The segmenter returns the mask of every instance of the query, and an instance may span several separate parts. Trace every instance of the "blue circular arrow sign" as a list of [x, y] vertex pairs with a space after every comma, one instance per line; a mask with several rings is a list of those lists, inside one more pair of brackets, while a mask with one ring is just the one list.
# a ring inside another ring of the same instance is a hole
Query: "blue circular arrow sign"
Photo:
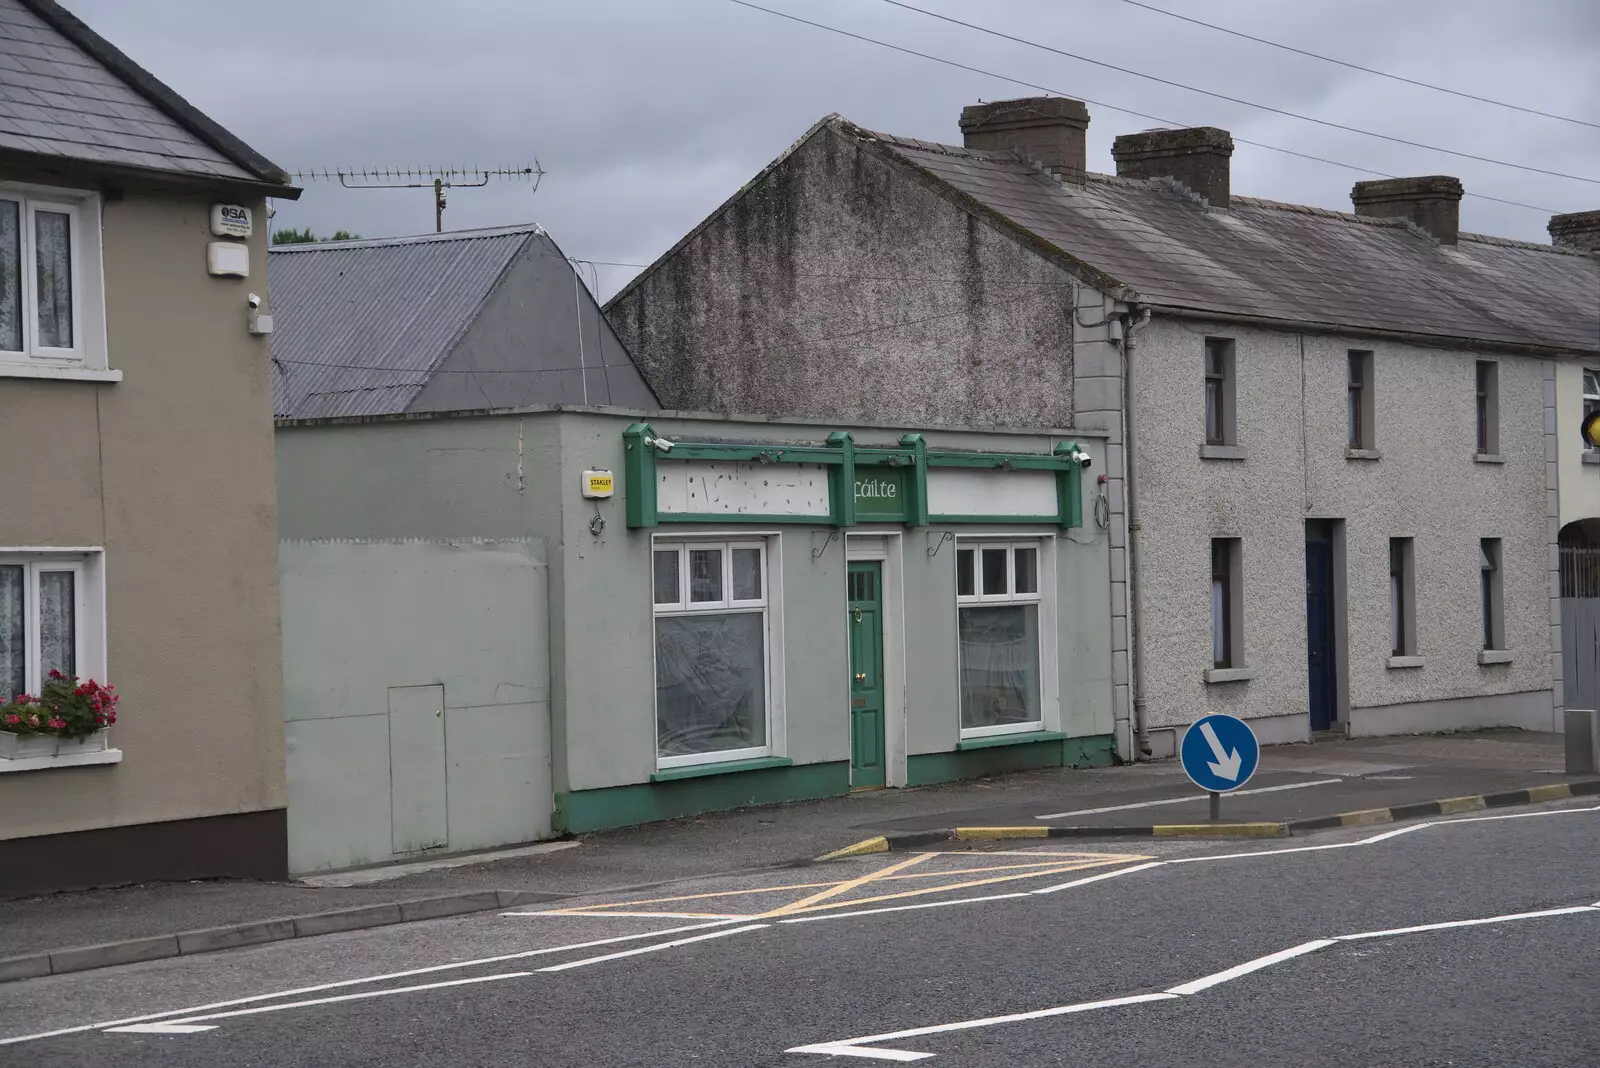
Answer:
[[1244, 786], [1255, 772], [1259, 761], [1259, 743], [1247, 723], [1239, 718], [1224, 714], [1213, 714], [1202, 717], [1189, 727], [1181, 743], [1180, 756], [1183, 768], [1190, 778], [1200, 789], [1218, 793], [1232, 791]]

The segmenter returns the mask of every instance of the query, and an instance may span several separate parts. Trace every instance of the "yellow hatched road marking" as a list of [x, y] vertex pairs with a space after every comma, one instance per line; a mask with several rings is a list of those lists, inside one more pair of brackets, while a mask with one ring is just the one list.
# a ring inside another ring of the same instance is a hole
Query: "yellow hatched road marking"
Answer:
[[807, 910], [808, 906], [886, 877], [930, 859], [934, 854], [920, 853], [890, 866], [857, 878], [838, 883], [829, 888], [763, 914], [764, 917], [788, 915]]
[[815, 912], [863, 905], [877, 902], [996, 884], [1021, 879], [1028, 879], [1097, 867], [1120, 862], [1116, 860], [1062, 865], [1029, 872], [923, 888], [814, 906], [801, 910], [805, 912]]

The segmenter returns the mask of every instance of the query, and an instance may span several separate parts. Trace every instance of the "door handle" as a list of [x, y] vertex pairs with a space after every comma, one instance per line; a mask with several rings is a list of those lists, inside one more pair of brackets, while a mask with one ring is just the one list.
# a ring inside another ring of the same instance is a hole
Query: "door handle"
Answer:
[[854, 677], [856, 682], [864, 682], [867, 677], [866, 673], [862, 672], [860, 673], [856, 673]]

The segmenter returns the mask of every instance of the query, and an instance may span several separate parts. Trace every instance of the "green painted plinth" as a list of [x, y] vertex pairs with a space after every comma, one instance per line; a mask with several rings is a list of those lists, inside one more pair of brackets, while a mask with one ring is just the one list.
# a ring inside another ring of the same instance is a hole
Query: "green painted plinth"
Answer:
[[749, 806], [841, 795], [849, 792], [849, 762], [763, 767], [608, 788], [557, 793], [553, 823], [557, 832], [584, 833]]
[[913, 755], [908, 758], [908, 785], [916, 786], [1052, 767], [1107, 767], [1115, 762], [1115, 743], [1112, 735], [1064, 738], [1057, 735], [1034, 740], [1022, 740], [1025, 736], [1000, 742], [986, 740], [984, 745], [951, 752]]

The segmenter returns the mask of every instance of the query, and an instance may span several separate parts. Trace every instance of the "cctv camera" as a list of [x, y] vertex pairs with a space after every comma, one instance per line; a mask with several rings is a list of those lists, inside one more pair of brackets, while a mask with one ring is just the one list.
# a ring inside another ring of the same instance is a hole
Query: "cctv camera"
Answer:
[[249, 306], [252, 310], [259, 309], [262, 303], [262, 299], [259, 294], [253, 292], [248, 294], [247, 301]]
[[1069, 456], [1072, 460], [1079, 463], [1081, 467], [1086, 469], [1090, 467], [1092, 462], [1092, 458], [1088, 453], [1080, 451], [1075, 451]]
[[674, 443], [658, 436], [651, 439], [650, 443], [659, 450], [664, 452], [669, 451], [674, 447]]

